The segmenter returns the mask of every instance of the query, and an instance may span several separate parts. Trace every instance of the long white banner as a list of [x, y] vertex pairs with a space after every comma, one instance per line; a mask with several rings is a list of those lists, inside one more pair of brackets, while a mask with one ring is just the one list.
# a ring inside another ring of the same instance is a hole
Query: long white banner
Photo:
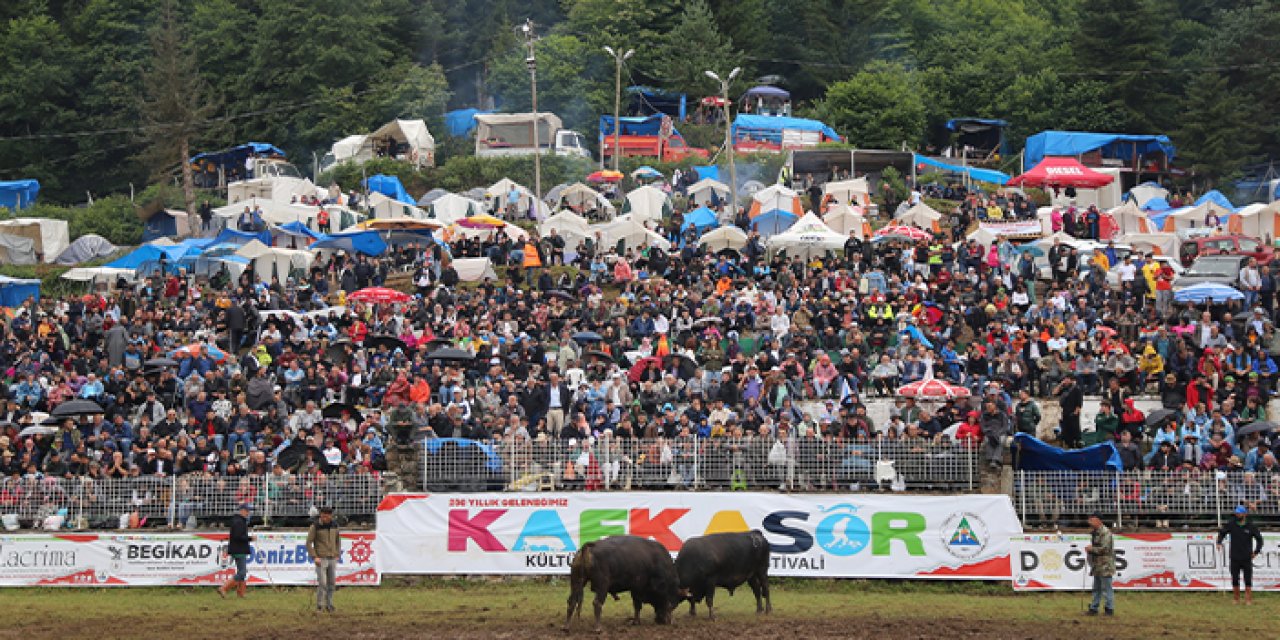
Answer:
[[[1216, 533], [1192, 533], [1188, 534], [1114, 534], [1117, 570], [1113, 585], [1117, 589], [1144, 590], [1208, 590], [1229, 589], [1231, 585], [1226, 558], [1216, 546]], [[1078, 590], [1092, 588], [1084, 549], [1089, 543], [1089, 535], [1024, 535], [1013, 538], [1012, 572], [1014, 588], [1018, 590]], [[1280, 590], [1280, 534], [1264, 534], [1264, 550], [1254, 561], [1254, 587], [1260, 590]]]
[[[231, 579], [235, 567], [222, 556], [228, 534], [224, 532], [201, 534], [34, 534], [0, 535], [0, 586], [162, 586], [217, 585]], [[305, 549], [306, 532], [256, 532], [249, 564], [249, 584], [315, 585], [314, 561]], [[370, 532], [342, 533], [342, 551], [337, 572], [337, 583], [347, 585], [377, 585], [380, 581], [374, 558], [375, 534]]]
[[654, 538], [674, 553], [691, 537], [720, 532], [760, 529], [772, 545], [772, 574], [783, 576], [873, 578], [1008, 579], [1010, 538], [1022, 530], [1008, 496], [798, 495], [735, 493], [626, 493], [496, 494], [393, 494], [384, 498], [378, 510], [376, 547], [379, 571], [390, 574], [567, 574], [573, 554], [584, 542], [625, 534]]

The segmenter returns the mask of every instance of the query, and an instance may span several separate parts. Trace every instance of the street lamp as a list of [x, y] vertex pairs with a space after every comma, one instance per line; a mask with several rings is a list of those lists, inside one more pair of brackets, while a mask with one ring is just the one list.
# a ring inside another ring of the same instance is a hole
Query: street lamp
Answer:
[[729, 91], [731, 82], [741, 73], [741, 67], [735, 67], [724, 80], [717, 74], [710, 70], [705, 71], [706, 76], [721, 84], [721, 94], [724, 102], [723, 106], [725, 125], [725, 141], [724, 146], [729, 159], [731, 210], [731, 221], [736, 219], [738, 211], [738, 186], [736, 180], [736, 170], [732, 140], [729, 103]]
[[539, 130], [540, 122], [538, 114], [537, 97], [535, 38], [531, 19], [527, 19], [520, 29], [526, 40], [528, 51], [525, 61], [531, 75], [531, 103], [533, 122], [534, 167], [535, 171], [534, 182], [534, 190], [535, 202], [541, 199], [541, 170], [540, 166], [541, 150], [539, 139]]
[[[615, 94], [614, 125], [614, 144], [612, 158], [614, 171], [618, 172], [621, 152], [620, 145], [620, 94], [621, 90], [620, 79], [622, 64], [634, 55], [634, 50], [630, 49], [623, 53], [616, 52], [612, 47], [606, 45], [602, 48], [615, 60]], [[603, 163], [603, 148], [602, 151], [601, 149]]]

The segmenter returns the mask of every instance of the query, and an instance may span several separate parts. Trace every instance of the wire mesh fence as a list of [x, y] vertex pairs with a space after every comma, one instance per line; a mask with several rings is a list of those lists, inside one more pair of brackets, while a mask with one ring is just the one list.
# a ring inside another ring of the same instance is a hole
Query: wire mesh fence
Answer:
[[1268, 476], [1241, 472], [1217, 472], [1190, 468], [1176, 471], [1138, 470], [1124, 472], [1102, 471], [1017, 471], [1014, 479], [1013, 492], [1014, 505], [1025, 528], [1032, 529], [1082, 525], [1090, 514], [1097, 513], [1107, 521], [1128, 529], [1147, 528], [1195, 528], [1220, 527], [1238, 505], [1246, 505], [1255, 518], [1280, 523], [1280, 473]]
[[14, 477], [0, 479], [0, 515], [6, 528], [69, 529], [109, 529], [155, 527], [180, 528], [225, 524], [242, 503], [252, 505], [254, 522], [271, 526], [303, 525], [321, 506], [332, 506], [345, 521], [372, 521], [381, 495], [381, 477], [377, 474], [336, 475], [279, 475], [232, 477], [190, 475], [171, 477], [144, 476], [118, 479]]
[[480, 442], [457, 439], [431, 439], [424, 441], [422, 488], [433, 492], [518, 491], [739, 490], [850, 491], [879, 489], [972, 490], [979, 482], [977, 451], [948, 443], [897, 441], [858, 441], [810, 438], [786, 439], [730, 436], [709, 438], [688, 437], [647, 439], [602, 438], [585, 440], [506, 438]]

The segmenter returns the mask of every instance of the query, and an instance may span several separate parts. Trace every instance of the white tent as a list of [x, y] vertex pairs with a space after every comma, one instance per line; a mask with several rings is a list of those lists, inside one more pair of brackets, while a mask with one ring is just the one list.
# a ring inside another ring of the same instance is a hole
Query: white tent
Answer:
[[829, 251], [842, 251], [848, 237], [831, 229], [815, 214], [811, 212], [801, 218], [787, 230], [768, 238], [767, 247], [770, 251], [786, 251], [789, 256], [806, 258]]
[[532, 207], [536, 206], [535, 215], [536, 219], [541, 220], [549, 216], [551, 212], [549, 205], [541, 201], [527, 188], [507, 178], [503, 178], [485, 190], [485, 197], [490, 209], [496, 206], [500, 217], [506, 217], [503, 213], [512, 202], [512, 195], [514, 191], [515, 216], [525, 218]]
[[1138, 204], [1131, 198], [1120, 206], [1115, 208], [1108, 212], [1114, 221], [1119, 234], [1140, 233], [1149, 233], [1157, 230], [1148, 218], [1145, 212], [1141, 210]]
[[0, 264], [23, 265], [32, 265], [36, 264], [35, 242], [29, 238], [0, 232]]
[[454, 224], [446, 229], [446, 239], [450, 240], [457, 237], [488, 239], [495, 237], [499, 234], [503, 234], [515, 241], [520, 242], [526, 241], [529, 237], [528, 233], [518, 226], [510, 224], [495, 228], [469, 228]]
[[334, 143], [331, 150], [334, 162], [339, 163], [350, 161], [362, 163], [372, 159], [372, 145], [366, 145], [369, 136], [365, 134], [357, 134], [348, 136]]
[[670, 243], [664, 238], [646, 227], [641, 220], [630, 215], [617, 216], [614, 221], [601, 225], [593, 225], [591, 229], [593, 234], [597, 231], [602, 232], [604, 239], [611, 248], [621, 241], [627, 249], [637, 248], [643, 245], [653, 246], [666, 250], [670, 250]]
[[726, 184], [710, 178], [704, 178], [687, 189], [688, 199], [697, 207], [710, 206], [713, 200], [713, 196], [718, 199], [720, 203], [727, 203], [730, 199], [730, 189]]
[[1145, 183], [1134, 187], [1129, 192], [1130, 197], [1128, 201], [1136, 204], [1139, 208], [1144, 205], [1150, 200], [1154, 198], [1160, 198], [1167, 199], [1169, 195], [1169, 191], [1155, 183]]
[[70, 244], [68, 221], [45, 218], [14, 218], [6, 220], [0, 220], [0, 233], [28, 238], [33, 241], [36, 254], [43, 257], [43, 262], [52, 263]]
[[566, 246], [570, 248], [576, 247], [579, 242], [585, 239], [593, 237], [593, 233], [590, 223], [584, 218], [570, 211], [566, 210], [549, 217], [537, 226], [539, 235], [543, 237], [549, 236], [553, 228], [558, 235], [565, 238]]
[[1159, 255], [1176, 257], [1179, 240], [1176, 233], [1150, 232], [1148, 233], [1128, 233], [1118, 239], [1138, 250], [1146, 251], [1153, 250]]
[[315, 255], [312, 251], [268, 247], [257, 240], [252, 240], [235, 252], [235, 255], [252, 260], [256, 276], [263, 282], [269, 282], [274, 275], [282, 283], [287, 279], [291, 271], [296, 270], [306, 271], [310, 267]]
[[94, 234], [87, 234], [78, 238], [67, 247], [56, 259], [57, 264], [71, 266], [99, 258], [104, 258], [112, 255], [117, 251], [117, 247], [101, 236]]
[[408, 120], [397, 119], [387, 123], [367, 136], [367, 143], [375, 151], [391, 142], [400, 145], [407, 145], [406, 149], [396, 154], [397, 158], [405, 160], [419, 167], [434, 165], [434, 154], [435, 142], [424, 121], [420, 119]]
[[897, 220], [899, 223], [913, 225], [925, 229], [937, 229], [937, 222], [944, 216], [940, 213], [921, 201], [898, 216]]
[[749, 238], [744, 231], [736, 226], [726, 225], [708, 232], [700, 237], [699, 243], [707, 247], [708, 251], [719, 251], [727, 249], [739, 250], [746, 246]]
[[1233, 211], [1211, 201], [1206, 201], [1198, 205], [1180, 209], [1170, 214], [1165, 221], [1165, 231], [1180, 231], [1190, 229], [1200, 229], [1205, 228], [1205, 219], [1212, 212], [1216, 214], [1220, 221], [1220, 226], [1226, 227], [1228, 217]]
[[616, 212], [613, 204], [604, 196], [587, 185], [580, 183], [574, 183], [561, 190], [556, 201], [558, 207], [571, 209], [577, 212], [584, 212], [595, 210], [603, 212], [611, 219]]
[[428, 216], [446, 224], [451, 224], [463, 218], [481, 214], [486, 210], [483, 203], [455, 194], [450, 193], [441, 196], [428, 206]]
[[425, 212], [417, 206], [398, 201], [378, 192], [373, 192], [368, 195], [369, 210], [372, 217], [377, 218], [402, 218], [407, 217], [417, 219], [423, 219], [427, 217]]
[[232, 182], [228, 186], [228, 201], [235, 202], [257, 198], [287, 204], [305, 197], [315, 197], [323, 200], [329, 195], [327, 190], [317, 187], [308, 178], [278, 176]]
[[842, 204], [856, 204], [863, 207], [870, 206], [870, 191], [867, 180], [863, 177], [835, 182], [828, 182], [823, 187], [823, 195], [833, 197], [836, 202]]
[[460, 282], [480, 282], [485, 280], [496, 281], [498, 277], [489, 258], [456, 258], [451, 263], [458, 275]]
[[70, 281], [83, 282], [98, 281], [114, 284], [117, 279], [122, 278], [130, 282], [135, 281], [139, 272], [134, 268], [88, 267], [76, 267], [68, 270], [59, 277]]
[[660, 189], [652, 186], [643, 186], [627, 193], [623, 209], [623, 213], [632, 215], [641, 221], [659, 220], [671, 214], [671, 204], [668, 195]]
[[1280, 235], [1280, 200], [1266, 205], [1255, 203], [1242, 208], [1228, 223], [1228, 228], [1231, 232], [1254, 237], [1272, 244]]
[[857, 238], [866, 239], [866, 221], [861, 208], [844, 204], [836, 204], [831, 207], [823, 218], [824, 222], [833, 230], [846, 236], [852, 232]]
[[273, 200], [260, 198], [252, 198], [244, 201], [238, 201], [213, 210], [215, 217], [222, 219], [226, 226], [234, 226], [236, 220], [246, 207], [252, 210], [255, 206], [259, 209], [264, 222], [275, 225], [281, 225], [293, 222], [299, 222], [310, 227], [312, 222], [319, 211], [319, 207], [284, 203]]
[[973, 241], [980, 245], [985, 249], [989, 249], [994, 244], [998, 243], [999, 237], [984, 226], [978, 225], [977, 229], [966, 235], [966, 241]]

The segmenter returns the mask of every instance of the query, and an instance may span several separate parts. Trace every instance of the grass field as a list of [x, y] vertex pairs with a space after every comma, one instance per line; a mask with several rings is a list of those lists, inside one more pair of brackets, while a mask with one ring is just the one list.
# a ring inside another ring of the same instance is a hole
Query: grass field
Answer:
[[[1081, 594], [1013, 594], [1007, 585], [774, 580], [772, 616], [756, 617], [750, 590], [744, 586], [733, 598], [719, 592], [716, 622], [708, 621], [701, 606], [697, 618], [689, 619], [683, 606], [670, 627], [656, 627], [647, 606], [637, 628], [625, 623], [631, 608], [629, 598], [605, 603], [604, 633], [605, 637], [691, 639], [892, 638], [896, 640], [923, 638], [1043, 639], [1048, 638], [1209, 638], [1225, 633], [1238, 638], [1273, 638], [1280, 600], [1275, 594], [1260, 595], [1254, 607], [1235, 607], [1223, 593], [1118, 593], [1116, 618], [1083, 617]], [[497, 581], [430, 580], [412, 584], [391, 580], [382, 588], [351, 588], [338, 591], [336, 614], [313, 613], [311, 589], [254, 587], [246, 599], [220, 600], [212, 589], [11, 589], [0, 591], [0, 638], [29, 640], [45, 638], [221, 638], [345, 638], [512, 639], [560, 637], [568, 585], [562, 580]], [[571, 636], [592, 636], [590, 593], [581, 620], [576, 621]]]

